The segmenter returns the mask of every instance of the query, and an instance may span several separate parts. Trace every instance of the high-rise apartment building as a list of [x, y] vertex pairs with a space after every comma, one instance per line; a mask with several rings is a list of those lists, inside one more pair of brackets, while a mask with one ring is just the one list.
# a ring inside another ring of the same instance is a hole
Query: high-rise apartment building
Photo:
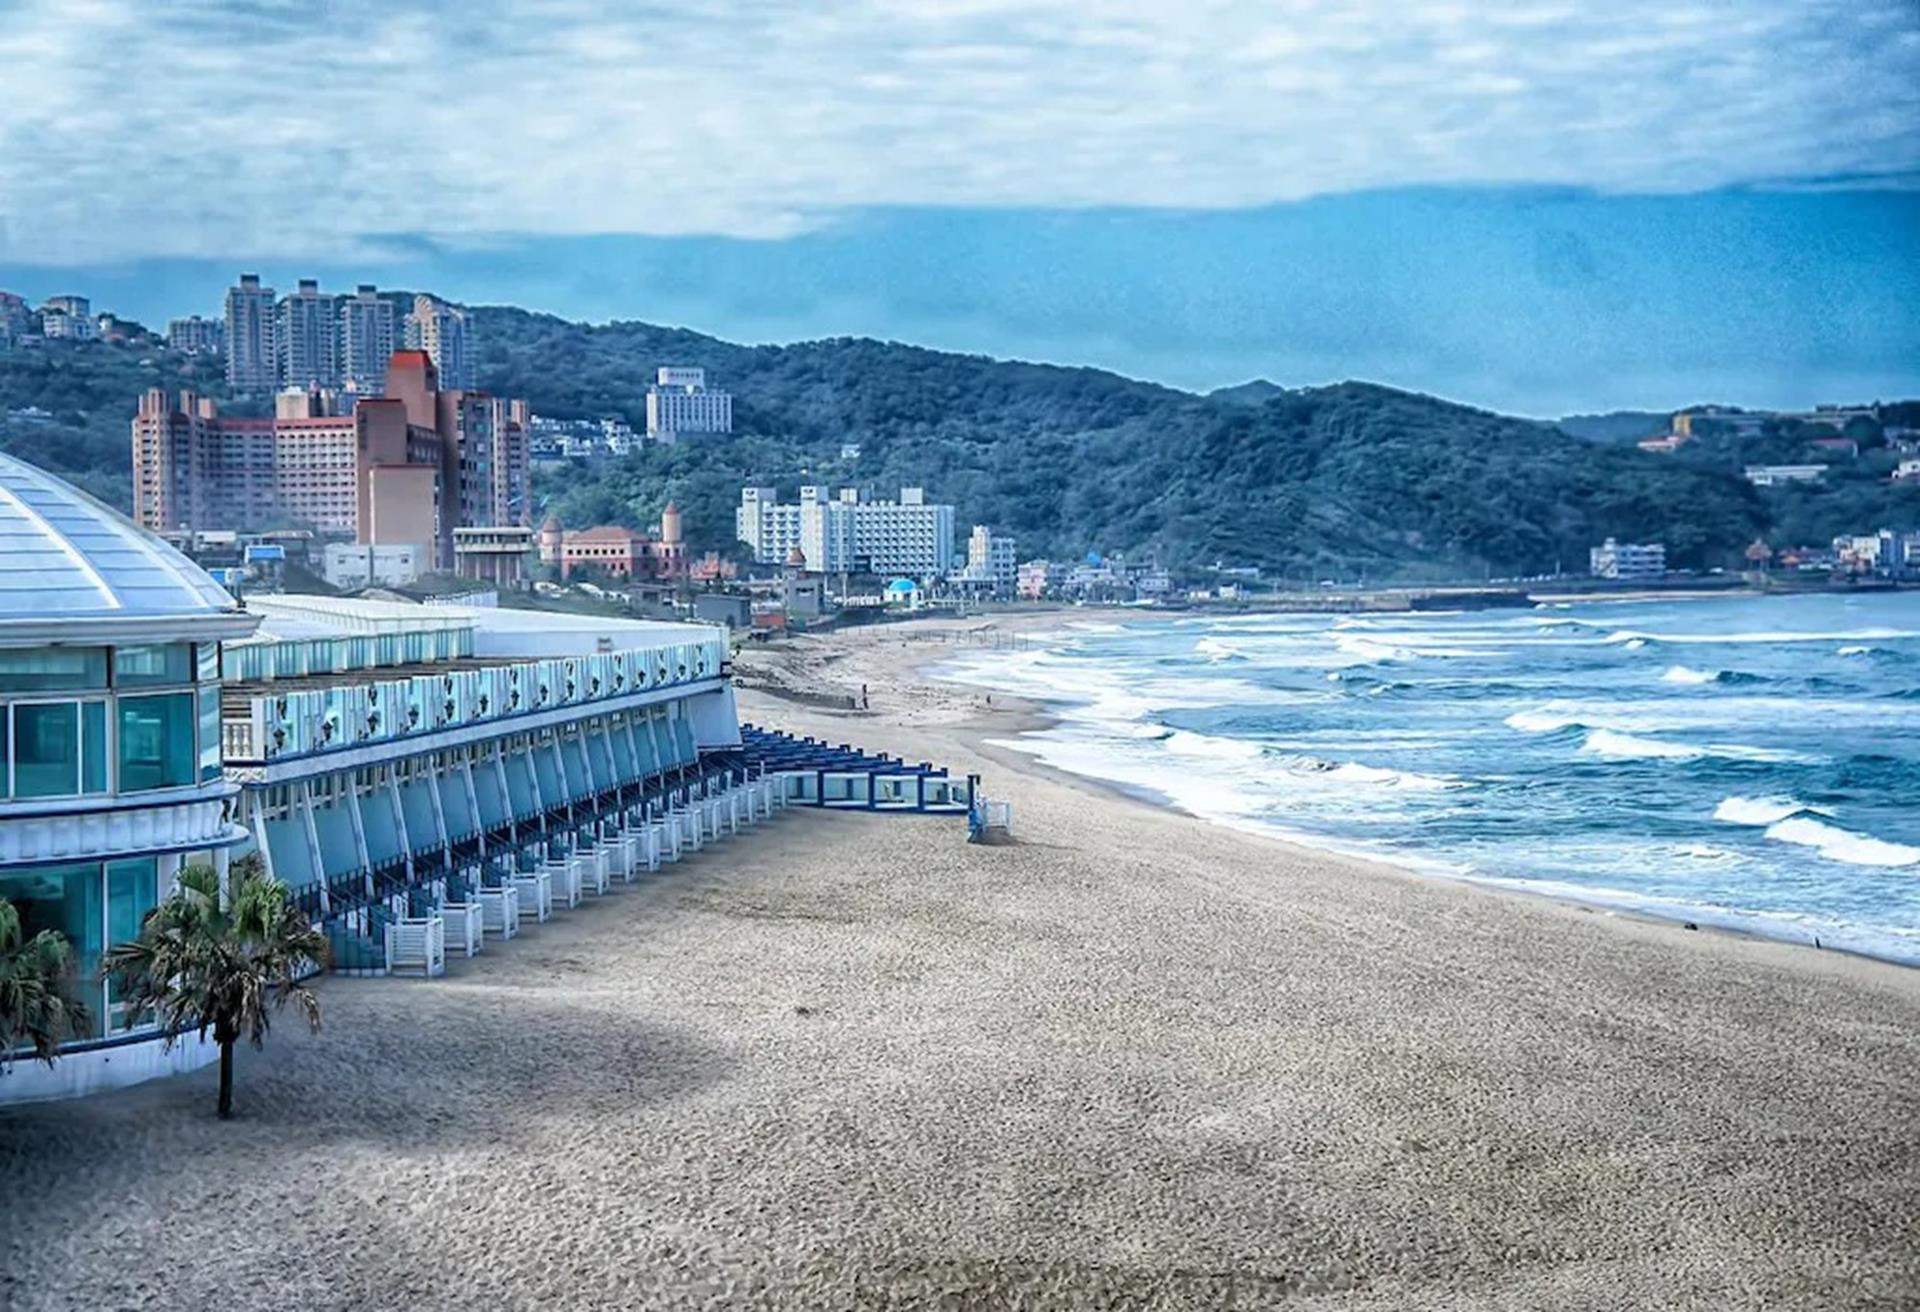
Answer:
[[224, 326], [220, 321], [204, 319], [197, 314], [184, 318], [176, 318], [169, 321], [167, 332], [168, 345], [171, 349], [188, 354], [216, 354], [224, 349]]
[[528, 506], [527, 412], [524, 402], [497, 400], [484, 394], [441, 390], [435, 368], [423, 351], [400, 351], [390, 359], [385, 396], [360, 398], [347, 414], [333, 414], [323, 392], [281, 394], [273, 418], [222, 418], [211, 400], [185, 392], [176, 399], [157, 388], [144, 395], [132, 425], [135, 520], [154, 531], [302, 527], [371, 544], [416, 544], [434, 568], [453, 568], [453, 528], [526, 521]]
[[353, 295], [338, 297], [338, 337], [339, 383], [363, 395], [379, 395], [385, 390], [387, 364], [397, 345], [395, 329], [395, 308], [391, 300], [378, 294], [375, 285], [360, 284]]
[[993, 532], [987, 525], [975, 525], [968, 540], [966, 565], [960, 576], [964, 582], [978, 586], [986, 586], [999, 595], [1009, 595], [1015, 590], [1018, 574], [1015, 539], [1009, 534]]
[[704, 368], [669, 366], [658, 368], [656, 383], [648, 389], [646, 401], [648, 438], [670, 443], [682, 434], [722, 434], [732, 432], [731, 395], [726, 391], [707, 388]]
[[411, 350], [424, 351], [434, 364], [444, 387], [455, 390], [471, 390], [475, 387], [476, 365], [473, 340], [468, 318], [464, 310], [430, 295], [416, 295], [412, 311], [407, 315], [404, 328], [405, 346]]
[[300, 279], [296, 292], [278, 302], [275, 315], [276, 347], [280, 385], [304, 388], [334, 388], [340, 384], [340, 370], [338, 332], [339, 310], [336, 297], [320, 292], [316, 279]]
[[275, 311], [275, 289], [261, 284], [258, 274], [242, 274], [237, 284], [227, 291], [225, 305], [226, 372], [229, 389], [237, 393], [265, 393], [274, 390], [281, 381]]
[[844, 489], [833, 499], [824, 487], [802, 486], [798, 503], [780, 504], [774, 488], [745, 487], [736, 514], [736, 535], [752, 549], [758, 564], [785, 564], [797, 546], [807, 569], [820, 572], [856, 572], [903, 575], [921, 579], [945, 577], [954, 562], [954, 507], [927, 503], [921, 488], [902, 488], [898, 502], [862, 500], [857, 489]]

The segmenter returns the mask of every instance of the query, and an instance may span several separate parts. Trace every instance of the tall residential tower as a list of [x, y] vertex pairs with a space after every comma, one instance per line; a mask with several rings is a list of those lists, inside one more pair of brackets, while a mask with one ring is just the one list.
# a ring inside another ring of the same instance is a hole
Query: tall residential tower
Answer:
[[227, 290], [225, 306], [226, 371], [229, 390], [238, 393], [267, 393], [277, 388], [280, 376], [275, 319], [275, 290], [262, 285], [258, 274], [243, 274], [236, 285]]

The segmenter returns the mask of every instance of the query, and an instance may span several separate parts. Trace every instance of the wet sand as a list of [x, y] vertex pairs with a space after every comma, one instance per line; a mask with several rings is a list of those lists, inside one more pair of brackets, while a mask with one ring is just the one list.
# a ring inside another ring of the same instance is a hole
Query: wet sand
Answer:
[[1240, 834], [1057, 775], [983, 742], [1033, 722], [1034, 708], [927, 683], [916, 673], [941, 625], [803, 640], [743, 658], [761, 680], [870, 695], [869, 713], [834, 713], [745, 693], [747, 718], [953, 765], [1015, 803], [1015, 846], [969, 847], [956, 819], [798, 812], [425, 981], [326, 979], [321, 1036], [282, 1022], [265, 1053], [241, 1057], [238, 1122], [214, 1121], [212, 1071], [80, 1102], [0, 1110], [0, 1305], [14, 1307], [1104, 1307], [1663, 1308], [1920, 1306], [1920, 971], [1413, 877]]

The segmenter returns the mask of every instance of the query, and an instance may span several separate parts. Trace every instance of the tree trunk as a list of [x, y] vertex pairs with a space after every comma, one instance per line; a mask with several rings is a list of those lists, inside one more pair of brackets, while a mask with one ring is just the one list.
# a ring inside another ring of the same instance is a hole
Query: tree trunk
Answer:
[[233, 1069], [234, 1043], [232, 1039], [219, 1039], [220, 1055], [220, 1064], [218, 1102], [218, 1117], [224, 1120], [232, 1118]]

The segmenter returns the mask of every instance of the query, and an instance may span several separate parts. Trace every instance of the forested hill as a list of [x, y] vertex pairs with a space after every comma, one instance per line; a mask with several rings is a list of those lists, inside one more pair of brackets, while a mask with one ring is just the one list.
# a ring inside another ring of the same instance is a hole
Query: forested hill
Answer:
[[1731, 561], [1764, 524], [1765, 510], [1742, 481], [1580, 441], [1554, 428], [1363, 383], [1290, 391], [1259, 381], [1205, 398], [1095, 370], [1012, 363], [854, 338], [779, 347], [742, 347], [692, 333], [627, 322], [588, 328], [514, 310], [481, 310], [484, 384], [531, 397], [538, 412], [587, 418], [615, 411], [638, 423], [651, 367], [662, 362], [699, 365], [736, 396], [736, 435], [645, 451], [589, 479], [571, 473], [547, 486], [552, 505], [569, 524], [618, 519], [647, 524], [669, 497], [677, 498], [702, 544], [726, 542], [742, 483], [771, 483], [789, 497], [801, 482], [859, 485], [887, 495], [908, 484], [956, 504], [962, 524], [982, 521], [1016, 533], [1022, 556], [1154, 551], [1166, 564], [1255, 563], [1282, 570], [1416, 576], [1545, 571], [1584, 562], [1587, 547], [1608, 535], [1667, 540], [1679, 561]]
[[[1883, 451], [1834, 473], [1830, 487], [1756, 492], [1739, 477], [1741, 453], [1701, 443], [1701, 458], [1648, 456], [1627, 443], [1583, 440], [1557, 428], [1359, 382], [1288, 391], [1262, 379], [1204, 397], [1095, 370], [1008, 362], [855, 338], [756, 348], [633, 321], [591, 327], [511, 308], [476, 308], [483, 387], [529, 400], [540, 415], [644, 421], [644, 393], [659, 364], [699, 365], [735, 396], [736, 432], [540, 477], [541, 499], [569, 523], [653, 523], [668, 499], [680, 501], [695, 548], [729, 549], [741, 484], [773, 484], [789, 497], [801, 482], [859, 486], [888, 497], [907, 484], [957, 505], [961, 530], [978, 521], [1016, 532], [1022, 557], [1151, 552], [1173, 568], [1222, 561], [1302, 574], [1409, 578], [1540, 572], [1583, 564], [1588, 547], [1606, 536], [1666, 542], [1677, 564], [1733, 566], [1756, 534], [1812, 542], [1839, 532], [1914, 525], [1920, 499], [1886, 482]], [[0, 447], [41, 462], [124, 506], [128, 495], [128, 422], [143, 387], [193, 385], [220, 396], [216, 361], [191, 362], [155, 346], [53, 343], [0, 355]]]

